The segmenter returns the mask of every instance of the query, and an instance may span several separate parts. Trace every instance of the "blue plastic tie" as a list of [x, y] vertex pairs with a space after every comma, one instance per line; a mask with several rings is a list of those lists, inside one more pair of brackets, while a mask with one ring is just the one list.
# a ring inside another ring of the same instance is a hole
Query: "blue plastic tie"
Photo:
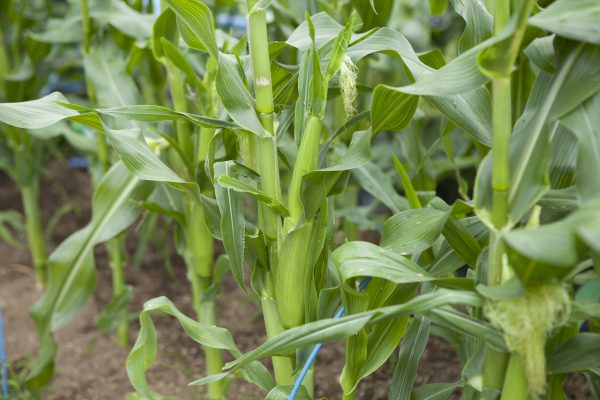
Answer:
[[6, 353], [4, 333], [3, 312], [1, 305], [0, 308], [0, 358], [1, 374], [2, 396], [3, 398], [8, 399], [8, 394], [7, 371], [7, 358]]
[[[313, 349], [310, 354], [303, 367], [289, 395], [288, 400], [294, 400], [305, 378], [313, 364], [319, 352], [323, 346], [323, 343], [318, 343]], [[359, 291], [363, 291], [371, 280], [371, 277], [366, 277], [359, 285]], [[345, 312], [345, 307], [341, 306], [336, 313], [333, 318], [338, 319], [342, 317]]]

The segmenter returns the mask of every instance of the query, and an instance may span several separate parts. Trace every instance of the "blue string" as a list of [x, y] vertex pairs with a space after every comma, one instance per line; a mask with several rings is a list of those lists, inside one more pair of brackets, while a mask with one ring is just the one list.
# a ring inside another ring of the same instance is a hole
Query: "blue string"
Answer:
[[0, 307], [0, 360], [1, 372], [2, 390], [3, 398], [7, 399], [8, 397], [7, 369], [7, 361], [5, 345], [4, 334], [3, 314], [2, 307]]
[[[297, 378], [288, 398], [288, 400], [294, 400], [305, 378], [313, 364], [319, 352], [323, 346], [323, 343], [318, 343], [313, 349], [310, 354]], [[371, 280], [371, 277], [366, 277], [359, 285], [359, 291], [363, 291]], [[333, 319], [338, 319], [342, 317], [345, 312], [345, 307], [341, 306], [334, 316]]]

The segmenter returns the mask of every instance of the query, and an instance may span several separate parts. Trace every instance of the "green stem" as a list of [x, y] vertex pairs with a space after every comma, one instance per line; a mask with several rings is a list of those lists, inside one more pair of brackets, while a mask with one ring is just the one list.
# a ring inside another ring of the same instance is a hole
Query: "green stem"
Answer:
[[[198, 275], [195, 271], [196, 267], [193, 263], [188, 265], [188, 278], [192, 285], [192, 299], [197, 318], [200, 323], [210, 326], [216, 326], [217, 322], [215, 301], [208, 293], [213, 278], [204, 278]], [[207, 375], [221, 374], [224, 363], [223, 362], [222, 350], [203, 346], [203, 352], [205, 357], [206, 371]], [[225, 396], [225, 388], [222, 381], [208, 383], [208, 400], [222, 400]]]
[[[112, 270], [112, 281], [114, 298], [122, 296], [126, 289], [124, 269], [123, 250], [123, 240], [122, 236], [118, 236], [105, 243], [109, 254], [109, 264]], [[117, 334], [117, 339], [119, 344], [126, 346], [129, 340], [129, 332], [128, 309], [126, 308], [118, 315]]]
[[2, 27], [0, 27], [0, 95], [1, 93], [0, 101], [6, 102], [6, 99], [4, 98], [5, 84], [4, 77], [8, 74], [9, 70], [9, 63], [8, 56], [6, 52], [6, 46], [4, 45], [5, 41], [4, 36], [4, 32], [2, 32]]
[[201, 127], [200, 132], [197, 148], [197, 154], [198, 162], [203, 162], [207, 159], [210, 143], [214, 135], [215, 130], [207, 127]]
[[185, 202], [185, 215], [187, 224], [186, 229], [187, 245], [186, 252], [193, 258], [196, 268], [196, 272], [200, 277], [212, 279], [213, 273], [212, 268], [214, 252], [213, 238], [205, 219], [204, 211], [201, 205], [193, 199], [187, 198]]
[[[492, 183], [493, 197], [492, 222], [497, 229], [501, 229], [506, 225], [508, 217], [508, 202], [510, 186], [509, 151], [509, 144], [513, 121], [512, 106], [511, 72], [507, 72], [505, 76], [495, 77], [492, 81], [492, 91], [493, 157]], [[516, 29], [512, 37], [507, 56], [512, 66], [517, 58], [527, 25], [527, 19], [535, 2], [531, 0], [520, 0], [518, 7], [519, 18]], [[511, 2], [504, 0], [496, 0], [494, 14], [494, 34], [498, 35], [505, 27], [510, 17]]]
[[[213, 281], [213, 265], [214, 245], [211, 233], [206, 223], [202, 206], [193, 199], [187, 197], [184, 204], [186, 227], [186, 244], [185, 257], [188, 278], [192, 286], [192, 301], [199, 322], [212, 326], [217, 325], [216, 309], [214, 298], [209, 292]], [[207, 373], [212, 375], [222, 372], [223, 360], [221, 350], [207, 347], [202, 347], [205, 357]], [[221, 380], [208, 385], [209, 400], [219, 400], [224, 398], [225, 389]]]
[[[172, 62], [168, 61], [166, 62], [167, 74], [173, 105], [176, 111], [183, 112], [188, 112], [187, 100], [185, 94], [185, 82], [178, 68], [172, 63]], [[183, 152], [189, 160], [192, 160], [193, 150], [190, 127], [188, 122], [183, 120], [178, 120], [175, 122], [176, 126], [177, 141]]]
[[[248, 32], [256, 101], [256, 111], [268, 136], [264, 138], [254, 137], [255, 149], [258, 154], [257, 163], [257, 168], [260, 176], [261, 188], [265, 193], [277, 200], [281, 200], [281, 186], [280, 182], [277, 152], [277, 145], [274, 135], [274, 109], [267, 30], [265, 9], [260, 8], [253, 10], [256, 0], [248, 0], [247, 4], [249, 13], [249, 25]], [[259, 223], [261, 229], [267, 238], [273, 241], [277, 239], [280, 228], [280, 220], [275, 211], [261, 203], [259, 213], [261, 217]]]
[[47, 284], [47, 280], [46, 257], [45, 244], [41, 221], [40, 209], [38, 201], [39, 193], [39, 182], [35, 177], [30, 185], [21, 187], [22, 200], [26, 222], [27, 234], [33, 264], [38, 284], [43, 287]]
[[492, 81], [493, 97], [493, 127], [494, 131], [493, 140], [493, 151], [492, 156], [493, 166], [492, 177], [493, 199], [492, 222], [497, 229], [501, 229], [507, 222], [508, 204], [508, 197], [510, 181], [509, 160], [509, 143], [512, 127], [511, 77], [496, 78]]
[[256, 111], [260, 114], [268, 114], [273, 113], [274, 109], [271, 77], [270, 60], [268, 45], [268, 39], [265, 9], [261, 8], [253, 10], [256, 0], [248, 0], [249, 24], [248, 33], [250, 45], [250, 54], [252, 65], [256, 103]]
[[356, 390], [353, 391], [349, 393], [344, 393], [343, 396], [343, 400], [355, 400], [356, 398]]
[[83, 28], [83, 43], [84, 53], [88, 53], [90, 49], [90, 41], [92, 29], [91, 28], [91, 21], [90, 17], [89, 10], [88, 0], [81, 0], [81, 8]]
[[[496, 229], [501, 229], [506, 225], [508, 212], [508, 197], [510, 181], [509, 158], [509, 144], [512, 127], [511, 79], [510, 75], [502, 77], [494, 78], [492, 82], [492, 122], [493, 126], [492, 183], [493, 196], [492, 201], [492, 213], [491, 220]], [[485, 351], [483, 383], [485, 389], [501, 389], [505, 378], [507, 359], [507, 354], [486, 346]], [[498, 285], [502, 280], [502, 263], [503, 251], [501, 236], [497, 230], [493, 230], [490, 239], [490, 250], [488, 262], [487, 285]], [[510, 17], [510, 2], [505, 0], [494, 0], [494, 34], [499, 34], [504, 28]]]

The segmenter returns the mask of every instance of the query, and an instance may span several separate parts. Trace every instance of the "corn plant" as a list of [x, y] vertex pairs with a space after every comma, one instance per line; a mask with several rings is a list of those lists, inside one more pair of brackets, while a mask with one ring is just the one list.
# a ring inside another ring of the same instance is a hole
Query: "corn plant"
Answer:
[[[83, 42], [83, 63], [86, 71], [88, 100], [101, 103], [117, 98], [122, 102], [136, 103], [135, 94], [137, 90], [133, 79], [125, 74], [123, 56], [107, 56], [109, 50], [117, 51], [110, 41], [95, 51], [90, 52], [90, 41], [94, 39], [94, 33], [91, 28], [93, 18], [97, 34], [115, 35], [127, 45], [128, 35], [136, 37], [149, 37], [151, 29], [146, 27], [148, 22], [153, 23], [153, 16], [138, 14], [120, 2], [86, 4], [71, 3], [62, 19], [51, 18], [44, 29], [28, 32], [28, 41], [46, 49], [46, 53], [51, 49], [68, 60]], [[56, 345], [51, 335], [52, 330], [68, 322], [83, 304], [95, 286], [95, 272], [89, 274], [93, 263], [91, 240], [99, 233], [94, 223], [75, 233], [63, 243], [71, 253], [65, 256], [60, 247], [50, 256], [48, 265], [50, 272], [47, 291], [32, 310], [32, 315], [37, 324], [40, 346], [40, 354], [36, 363], [31, 366], [26, 380], [33, 392], [37, 393], [52, 377], [54, 356], [56, 352]], [[108, 186], [119, 183], [109, 177], [105, 178], [112, 164], [111, 155], [104, 136], [95, 137], [91, 130], [82, 130], [82, 124], [61, 122], [50, 127], [44, 123], [27, 124], [29, 116], [16, 114], [9, 109], [4, 111], [2, 121], [8, 122], [7, 126], [17, 125], [24, 143], [44, 143], [39, 139], [49, 139], [62, 134], [71, 145], [89, 155], [93, 185], [100, 192]], [[114, 297], [102, 316], [105, 320], [115, 318], [119, 342], [128, 344], [128, 322], [127, 303], [132, 294], [130, 289], [125, 286], [123, 267], [124, 260], [122, 235], [116, 237], [125, 227], [118, 227], [100, 242], [108, 240], [109, 263], [113, 270]], [[16, 156], [15, 160], [29, 165], [28, 170], [36, 172], [48, 152], [39, 151], [40, 144], [36, 154], [30, 157]], [[25, 208], [26, 213], [32, 209], [39, 214], [39, 206], [35, 204]], [[109, 214], [104, 217], [113, 217], [114, 210], [100, 210]], [[15, 123], [11, 118], [25, 117], [23, 121]], [[39, 90], [38, 84], [29, 86], [31, 91]], [[110, 198], [102, 201], [111, 202]], [[110, 26], [116, 28], [112, 32]], [[3, 139], [11, 137], [3, 135]], [[116, 196], [118, 191], [111, 193]], [[91, 219], [98, 219], [97, 215]]]
[[[154, 24], [150, 43], [133, 45], [129, 73], [135, 78], [154, 77], [154, 83], [142, 85], [145, 106], [131, 102], [78, 105], [55, 93], [35, 101], [0, 104], [0, 120], [22, 129], [44, 128], [68, 119], [94, 128], [120, 159], [106, 172], [95, 191], [91, 224], [71, 236], [50, 257], [50, 290], [34, 310], [42, 342], [40, 362], [31, 379], [47, 379], [55, 349], [51, 332], [72, 317], [91, 291], [95, 277], [91, 249], [121, 233], [146, 207], [178, 222], [182, 251], [192, 288], [196, 320], [182, 314], [165, 296], [149, 300], [140, 313], [140, 333], [125, 365], [133, 386], [144, 398], [159, 398], [144, 375], [157, 356], [157, 339], [151, 313], [160, 312], [174, 316], [188, 335], [204, 348], [207, 375], [191, 384], [208, 386], [208, 399], [227, 398], [227, 381], [242, 378], [260, 387], [268, 398], [313, 398], [312, 357], [324, 342], [345, 340], [346, 356], [340, 382], [344, 399], [356, 399], [359, 382], [394, 358], [389, 399], [447, 398], [458, 389], [464, 399], [564, 399], [563, 382], [569, 372], [586, 372], [592, 392], [598, 393], [598, 320], [598, 217], [600, 196], [597, 183], [600, 92], [599, 7], [595, 0], [451, 2], [429, 1], [430, 12], [465, 20], [460, 38], [450, 29], [447, 55], [423, 39], [410, 41], [392, 24], [405, 19], [397, 2], [297, 2], [250, 0], [239, 6], [248, 19], [247, 36], [238, 40], [216, 29], [211, 9], [199, 0], [166, 0]], [[230, 271], [241, 289], [253, 295], [261, 309], [267, 334], [266, 342], [242, 355], [229, 331], [217, 326], [215, 298], [225, 271]], [[462, 364], [461, 381], [414, 387], [418, 362], [432, 333], [454, 344]], [[360, 240], [359, 228], [380, 230], [379, 244]], [[213, 239], [222, 240], [226, 255], [213, 263]], [[457, 186], [452, 196], [435, 196], [448, 178]], [[336, 241], [336, 221], [341, 218], [345, 242]], [[370, 205], [359, 204], [366, 191], [376, 200]], [[270, 30], [266, 15], [271, 11], [279, 19]], [[272, 357], [272, 373], [258, 360]], [[223, 351], [235, 358], [223, 365]], [[379, 202], [387, 208], [383, 214], [374, 210]], [[97, 46], [115, 46], [107, 39]]]
[[[0, 23], [2, 34], [0, 34], [0, 97], [5, 101], [20, 101], [36, 98], [41, 87], [45, 85], [49, 71], [44, 59], [48, 54], [48, 47], [29, 38], [26, 33], [29, 28], [34, 29], [42, 23], [41, 15], [30, 8], [45, 8], [46, 4], [39, 2], [32, 7], [10, 1], [2, 3]], [[1, 167], [18, 185], [21, 193], [29, 247], [34, 268], [39, 286], [46, 284], [46, 247], [39, 206], [39, 188], [42, 168], [48, 157], [48, 151], [44, 151], [46, 144], [37, 138], [33, 138], [17, 128], [10, 126], [2, 126], [3, 135], [0, 143], [1, 153]]]

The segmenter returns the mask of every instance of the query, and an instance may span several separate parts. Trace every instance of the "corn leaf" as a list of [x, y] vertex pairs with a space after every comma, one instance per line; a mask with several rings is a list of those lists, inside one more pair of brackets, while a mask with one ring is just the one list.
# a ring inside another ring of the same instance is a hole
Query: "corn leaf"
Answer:
[[69, 322], [79, 310], [93, 291], [96, 284], [96, 276], [93, 253], [94, 246], [116, 236], [134, 222], [141, 213], [141, 209], [137, 203], [147, 198], [153, 189], [153, 185], [139, 180], [130, 174], [122, 163], [116, 163], [103, 178], [95, 191], [92, 203], [92, 218], [85, 227], [71, 235], [57, 247], [48, 259], [49, 273], [48, 288], [43, 297], [32, 307], [31, 312], [40, 340], [40, 352], [35, 365], [30, 372], [27, 379], [29, 384], [35, 387], [43, 386], [48, 378], [48, 371], [52, 371], [54, 358], [56, 353], [56, 344], [52, 336], [52, 332]]
[[236, 128], [240, 127], [234, 122], [216, 119], [194, 114], [176, 111], [166, 107], [154, 105], [130, 105], [121, 107], [101, 108], [93, 110], [102, 115], [124, 118], [136, 121], [147, 122], [156, 122], [168, 120], [185, 120], [199, 126], [211, 128]]
[[[245, 290], [243, 271], [244, 248], [245, 238], [245, 220], [240, 193], [218, 184], [215, 188], [215, 193], [221, 216], [220, 231], [225, 249], [229, 257], [232, 273], [236, 281], [241, 288]], [[232, 176], [234, 164], [231, 160], [226, 162], [219, 162], [214, 164], [215, 180], [218, 183], [221, 176]]]
[[392, 181], [376, 163], [369, 162], [362, 166], [352, 170], [352, 174], [357, 180], [362, 188], [373, 196], [387, 207], [394, 213], [400, 212], [409, 208], [407, 200], [399, 195], [393, 185]]
[[61, 93], [55, 92], [36, 100], [14, 103], [0, 103], [0, 120], [5, 123], [17, 127], [27, 129], [37, 129], [49, 127], [65, 119], [79, 115], [76, 111], [68, 109], [57, 104], [56, 102], [69, 102]]
[[398, 284], [431, 281], [436, 279], [417, 264], [393, 251], [383, 248], [371, 243], [358, 241], [352, 241], [341, 246], [333, 252], [333, 259], [337, 266], [340, 273], [340, 279], [346, 284], [349, 279], [364, 276], [369, 276], [381, 278], [391, 281]]
[[429, 320], [423, 317], [417, 317], [411, 319], [404, 339], [400, 347], [400, 353], [394, 369], [388, 399], [393, 399], [410, 398], [410, 394], [416, 378], [417, 370], [420, 359], [424, 351], [429, 338], [430, 323]]
[[[290, 354], [295, 349], [322, 342], [328, 342], [346, 337], [354, 334], [365, 327], [385, 320], [389, 318], [396, 318], [410, 313], [421, 314], [426, 313], [441, 306], [451, 304], [463, 304], [476, 305], [481, 304], [478, 296], [469, 292], [442, 290], [419, 296], [403, 304], [385, 307], [380, 309], [347, 316], [337, 319], [325, 319], [289, 329], [283, 333], [272, 338], [258, 347], [226, 365], [225, 368], [239, 368], [251, 361], [274, 355], [283, 355]], [[502, 348], [504, 344], [500, 333], [488, 327], [477, 320], [473, 320], [471, 324], [479, 326], [470, 333], [478, 331], [486, 334], [485, 339]]]
[[167, 0], [167, 2], [180, 19], [185, 23], [185, 25], [206, 50], [214, 59], [218, 59], [218, 49], [216, 41], [214, 24], [212, 14], [210, 10], [206, 5], [199, 1], [193, 0]]
[[596, 238], [598, 237], [600, 216], [599, 200], [597, 199], [589, 201], [585, 207], [573, 213], [560, 221], [533, 229], [518, 229], [508, 232], [504, 237], [510, 262], [513, 268], [525, 285], [535, 284], [541, 282], [546, 282], [553, 279], [563, 279], [587, 254], [584, 244], [597, 253], [600, 251]]
[[412, 400], [447, 400], [452, 394], [456, 389], [463, 387], [462, 383], [432, 383], [414, 389], [410, 398]]
[[580, 199], [584, 203], [596, 197], [600, 194], [600, 183], [595, 172], [600, 168], [600, 114], [598, 111], [600, 108], [600, 92], [562, 119], [561, 123], [568, 127], [572, 132], [576, 134], [579, 143], [576, 169], [577, 183], [577, 191]]
[[600, 31], [598, 27], [600, 24], [600, 4], [595, 0], [560, 0], [552, 3], [544, 10], [530, 18], [529, 23], [540, 28], [568, 38], [589, 43], [600, 44]]
[[262, 191], [240, 180], [229, 175], [219, 175], [217, 181], [222, 187], [236, 191], [240, 193], [245, 193], [260, 201], [277, 212], [279, 214], [284, 217], [288, 216], [289, 214], [287, 207], [277, 200], [272, 198]]
[[555, 374], [575, 372], [580, 372], [589, 369], [596, 369], [600, 367], [600, 334], [596, 333], [580, 333], [569, 339], [563, 344], [548, 358], [547, 362], [549, 372]]
[[139, 95], [139, 91], [132, 77], [126, 73], [126, 60], [120, 56], [115, 45], [108, 44], [103, 45], [91, 48], [89, 52], [84, 55], [84, 65], [86, 77], [93, 86], [96, 98], [96, 104], [103, 106], [113, 105], [124, 106], [138, 103]]
[[[275, 387], [269, 392], [265, 398], [265, 400], [286, 400], [289, 398], [293, 385], [286, 385], [284, 386], [279, 386]], [[299, 392], [296, 394], [295, 399], [302, 400], [312, 400], [312, 397], [308, 393], [305, 386], [301, 386]]]
[[[140, 333], [126, 361], [127, 373], [131, 382], [137, 391], [148, 399], [157, 399], [161, 396], [151, 390], [147, 381], [145, 374], [157, 357], [157, 333], [151, 317], [151, 312], [161, 312], [175, 317], [190, 338], [201, 345], [208, 347], [226, 350], [235, 356], [239, 356], [241, 354], [237, 348], [229, 331], [223, 328], [205, 325], [193, 320], [182, 313], [165, 297], [159, 297], [146, 302], [142, 311], [139, 316], [140, 324]], [[262, 364], [255, 362], [246, 367], [244, 372], [251, 382], [256, 384], [264, 390], [268, 391], [275, 386], [272, 377]]]
[[429, 248], [434, 242], [440, 236], [448, 218], [448, 214], [441, 211], [427, 208], [402, 211], [392, 216], [385, 222], [381, 245], [385, 248], [398, 252], [415, 253]]
[[[559, 45], [559, 65], [555, 74], [551, 75], [543, 71], [539, 73], [525, 112], [516, 123], [510, 145], [511, 182], [509, 195], [510, 223], [516, 224], [548, 189], [549, 183], [548, 173], [551, 129], [550, 124], [553, 120], [571, 111], [600, 88], [600, 74], [598, 74], [600, 62], [600, 48], [589, 45], [573, 45], [562, 41]], [[491, 206], [491, 152], [479, 168], [475, 189], [474, 205], [479, 217], [488, 222]], [[529, 167], [536, 164], [536, 168]]]
[[398, 91], [395, 88], [384, 85], [378, 85], [373, 92], [371, 104], [371, 117], [372, 129], [373, 135], [384, 130], [400, 130], [405, 128], [412, 119], [416, 110], [418, 102], [418, 97]]
[[329, 195], [334, 188], [337, 182], [352, 169], [362, 166], [369, 161], [371, 155], [370, 148], [371, 132], [369, 130], [356, 132], [353, 136], [352, 140], [347, 150], [337, 163], [331, 167], [323, 168], [307, 173], [302, 177], [301, 192], [301, 196], [306, 219], [312, 218], [318, 210], [323, 200]]
[[451, 0], [452, 4], [456, 12], [464, 19], [466, 24], [462, 35], [459, 41], [459, 51], [464, 52], [473, 47], [486, 40], [492, 35], [493, 21], [492, 15], [487, 10], [484, 2], [473, 0], [468, 0], [464, 2], [456, 0]]
[[266, 133], [255, 111], [254, 100], [245, 86], [238, 70], [238, 64], [234, 56], [219, 53], [219, 66], [217, 71], [216, 84], [217, 92], [224, 108], [228, 111], [231, 117], [238, 125], [260, 137], [264, 137]]
[[[453, 89], [460, 94], [445, 94], [438, 90], [433, 90], [433, 94], [429, 95], [424, 91], [417, 93], [408, 93], [402, 88], [395, 88], [397, 91], [412, 95], [425, 95], [426, 99], [443, 113], [451, 120], [464, 129], [474, 140], [487, 146], [491, 146], [491, 104], [489, 94], [485, 88], [480, 88], [476, 85], [471, 85]], [[348, 50], [347, 55], [356, 60], [376, 52], [383, 52], [392, 51], [399, 55], [416, 80], [421, 75], [432, 74], [434, 70], [422, 62], [416, 54], [407, 40], [400, 33], [388, 28], [381, 28], [363, 40], [352, 46]], [[467, 59], [468, 62], [475, 62], [475, 55], [471, 54], [471, 59]], [[454, 83], [460, 85], [456, 80]], [[437, 83], [435, 87], [440, 88]]]

